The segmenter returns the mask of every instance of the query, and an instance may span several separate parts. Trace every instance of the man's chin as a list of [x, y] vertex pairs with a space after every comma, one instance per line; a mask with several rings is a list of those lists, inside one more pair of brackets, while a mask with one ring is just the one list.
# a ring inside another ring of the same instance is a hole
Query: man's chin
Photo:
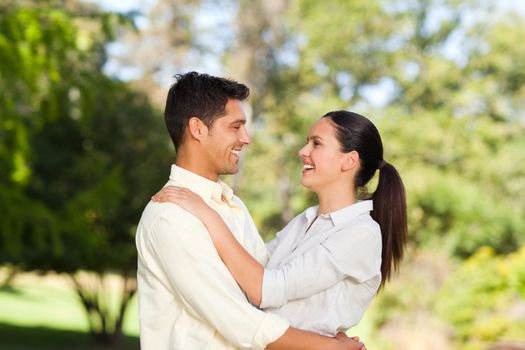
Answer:
[[223, 171], [221, 171], [220, 175], [232, 175], [236, 174], [239, 170], [237, 166], [233, 167], [231, 167], [227, 169], [223, 169]]

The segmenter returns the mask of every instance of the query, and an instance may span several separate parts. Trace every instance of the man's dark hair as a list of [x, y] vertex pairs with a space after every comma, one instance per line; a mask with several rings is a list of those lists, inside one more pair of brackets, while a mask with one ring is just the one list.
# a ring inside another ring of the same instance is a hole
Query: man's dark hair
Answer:
[[249, 88], [245, 85], [232, 80], [221, 78], [195, 72], [175, 75], [176, 81], [170, 88], [168, 93], [164, 115], [167, 128], [176, 150], [177, 150], [183, 141], [184, 133], [189, 121], [192, 117], [196, 117], [202, 120], [208, 127], [212, 127], [214, 121], [218, 118], [224, 115], [226, 105], [229, 99], [234, 99], [242, 101], [248, 97], [249, 93]]

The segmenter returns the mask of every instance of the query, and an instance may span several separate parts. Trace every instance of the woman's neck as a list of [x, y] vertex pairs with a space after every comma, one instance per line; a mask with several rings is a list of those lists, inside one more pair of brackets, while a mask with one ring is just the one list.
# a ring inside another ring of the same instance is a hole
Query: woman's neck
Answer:
[[356, 192], [352, 189], [345, 190], [339, 189], [335, 191], [321, 191], [317, 193], [318, 198], [319, 202], [319, 214], [323, 214], [332, 212], [350, 205], [356, 202]]

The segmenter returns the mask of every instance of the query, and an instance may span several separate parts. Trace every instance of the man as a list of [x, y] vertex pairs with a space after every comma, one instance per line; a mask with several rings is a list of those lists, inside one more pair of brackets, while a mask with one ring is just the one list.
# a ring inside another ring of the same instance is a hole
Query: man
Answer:
[[[249, 304], [244, 294], [220, 259], [202, 222], [175, 204], [150, 202], [144, 211], [137, 230], [136, 241], [138, 252], [138, 284], [141, 350], [181, 349], [185, 350], [214, 349], [339, 349], [352, 350], [360, 348], [360, 344], [341, 335], [335, 338], [326, 337], [292, 328], [285, 319], [262, 311]], [[246, 121], [241, 102], [248, 97], [249, 91], [245, 85], [229, 80], [191, 72], [177, 77], [177, 82], [170, 88], [165, 109], [165, 123], [177, 151], [176, 163], [172, 167], [168, 185], [187, 187], [198, 194], [219, 213], [241, 244], [263, 265], [267, 260], [266, 249], [245, 206], [226, 184], [219, 180], [219, 175], [237, 173], [240, 153], [250, 142], [245, 125]]]

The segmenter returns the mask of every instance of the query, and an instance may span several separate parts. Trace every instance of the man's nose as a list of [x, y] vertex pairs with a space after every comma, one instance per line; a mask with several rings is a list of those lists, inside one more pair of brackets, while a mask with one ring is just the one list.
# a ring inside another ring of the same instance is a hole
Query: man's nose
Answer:
[[246, 128], [243, 128], [243, 130], [239, 141], [244, 144], [250, 144], [251, 142], [248, 132]]

